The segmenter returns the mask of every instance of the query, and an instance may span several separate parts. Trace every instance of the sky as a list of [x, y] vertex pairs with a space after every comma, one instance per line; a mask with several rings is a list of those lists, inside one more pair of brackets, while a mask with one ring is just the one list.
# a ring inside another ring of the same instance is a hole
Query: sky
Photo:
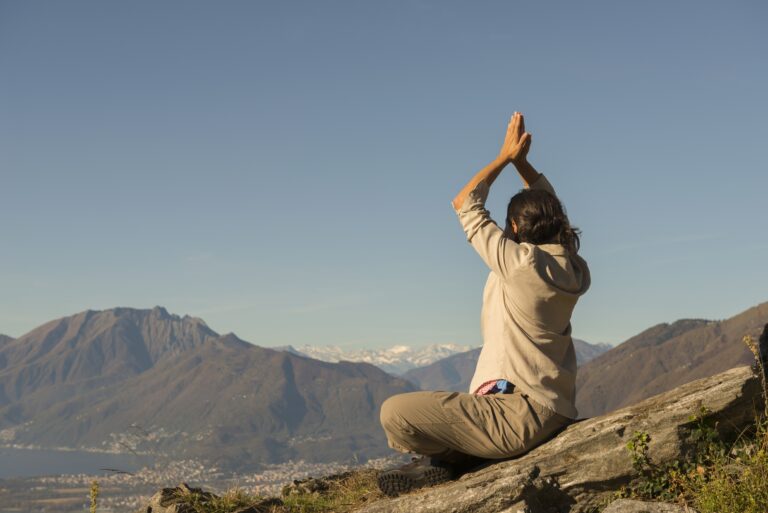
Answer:
[[[551, 181], [583, 238], [580, 253], [590, 265], [593, 286], [577, 305], [572, 320], [574, 336], [593, 343], [617, 344], [655, 324], [685, 318], [725, 319], [768, 299], [766, 215], [768, 118], [768, 6], [762, 1], [537, 2], [377, 1], [29, 1], [0, 1], [0, 332], [17, 337], [45, 322], [88, 309], [165, 306], [171, 313], [202, 317], [212, 329], [264, 346], [334, 344], [348, 349], [444, 343], [479, 345], [482, 290], [489, 270], [467, 242], [450, 202], [467, 181], [498, 154], [510, 115], [522, 111], [532, 138], [529, 161]], [[502, 226], [506, 201], [523, 186], [512, 166], [494, 184], [486, 206]]]

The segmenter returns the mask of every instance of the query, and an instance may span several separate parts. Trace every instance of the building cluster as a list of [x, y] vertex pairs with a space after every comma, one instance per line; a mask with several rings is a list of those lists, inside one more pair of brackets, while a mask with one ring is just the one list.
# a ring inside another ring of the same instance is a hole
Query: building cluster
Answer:
[[[0, 485], [6, 505], [18, 504], [31, 513], [46, 513], [53, 510], [50, 505], [56, 504], [55, 511], [62, 513], [82, 512], [89, 503], [89, 490], [95, 480], [99, 484], [98, 513], [132, 513], [148, 503], [151, 496], [161, 488], [175, 486], [183, 482], [220, 495], [231, 489], [237, 488], [248, 494], [262, 496], [279, 496], [283, 486], [296, 480], [330, 475], [361, 467], [346, 463], [311, 463], [302, 460], [264, 466], [258, 473], [235, 473], [208, 466], [197, 460], [179, 460], [152, 467], [146, 467], [132, 473], [121, 471], [105, 471], [101, 475], [87, 474], [69, 474], [0, 480]], [[396, 456], [367, 461], [363, 466], [369, 468], [388, 468], [402, 459]]]

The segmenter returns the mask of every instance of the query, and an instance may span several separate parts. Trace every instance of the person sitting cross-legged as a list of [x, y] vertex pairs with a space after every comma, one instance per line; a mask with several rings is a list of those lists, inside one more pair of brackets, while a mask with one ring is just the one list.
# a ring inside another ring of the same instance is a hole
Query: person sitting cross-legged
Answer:
[[[576, 418], [575, 397], [576, 359], [571, 332], [571, 316], [578, 299], [590, 287], [590, 274], [586, 261], [578, 255], [579, 231], [571, 226], [565, 211], [546, 177], [535, 170], [527, 158], [532, 136], [525, 131], [523, 116], [516, 112], [510, 120], [499, 156], [470, 180], [451, 202], [468, 241], [490, 270], [485, 284], [481, 314], [482, 348], [468, 393], [440, 391], [420, 391], [391, 396], [381, 406], [380, 419], [390, 447], [401, 452], [423, 455], [409, 464], [378, 474], [378, 486], [386, 494], [392, 496], [414, 489], [447, 481], [483, 462], [519, 456], [551, 438]], [[491, 185], [508, 163], [513, 163], [526, 187], [509, 200], [504, 230], [492, 220], [484, 205]]]

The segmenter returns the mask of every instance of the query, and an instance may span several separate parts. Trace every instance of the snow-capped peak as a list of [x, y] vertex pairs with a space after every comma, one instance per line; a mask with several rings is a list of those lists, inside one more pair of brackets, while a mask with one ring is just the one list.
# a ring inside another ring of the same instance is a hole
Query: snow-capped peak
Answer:
[[326, 346], [311, 346], [307, 345], [297, 348], [291, 348], [295, 352], [320, 360], [329, 362], [350, 361], [371, 363], [392, 374], [400, 375], [413, 368], [424, 366], [457, 353], [468, 351], [471, 347], [450, 343], [445, 344], [432, 344], [424, 347], [416, 348], [405, 345], [396, 345], [388, 348], [378, 349], [354, 349], [344, 350], [337, 346], [332, 345]]

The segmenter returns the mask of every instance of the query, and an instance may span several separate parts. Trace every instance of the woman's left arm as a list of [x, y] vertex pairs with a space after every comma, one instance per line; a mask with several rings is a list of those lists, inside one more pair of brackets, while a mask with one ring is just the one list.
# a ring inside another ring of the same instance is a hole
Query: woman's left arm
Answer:
[[459, 211], [470, 191], [472, 191], [484, 179], [489, 187], [504, 168], [508, 162], [499, 157], [498, 157], [481, 170], [466, 184], [453, 200], [452, 203], [454, 210]]

